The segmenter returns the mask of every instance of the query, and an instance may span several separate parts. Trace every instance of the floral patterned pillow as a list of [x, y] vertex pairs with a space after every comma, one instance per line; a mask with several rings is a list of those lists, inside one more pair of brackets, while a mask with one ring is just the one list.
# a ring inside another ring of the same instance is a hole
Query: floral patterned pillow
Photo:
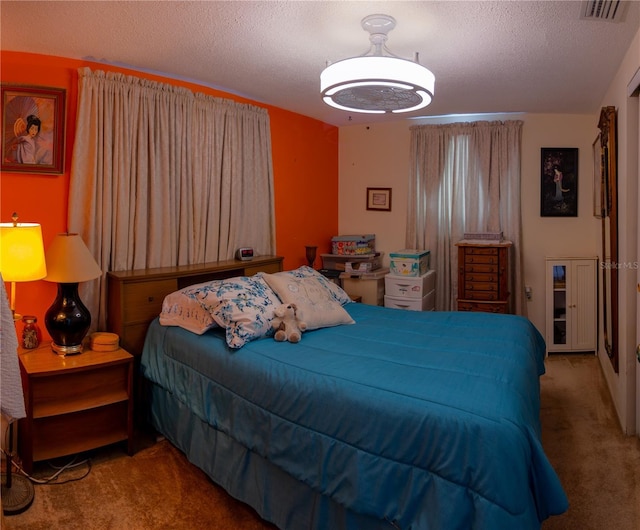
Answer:
[[281, 303], [277, 296], [260, 275], [249, 277], [238, 277], [220, 281], [221, 283], [215, 293], [209, 293], [209, 298], [215, 295], [219, 301], [218, 305], [210, 312], [216, 324], [226, 329], [226, 341], [229, 347], [237, 349], [242, 347], [249, 341], [273, 335], [271, 324], [275, 308]]
[[193, 285], [167, 295], [163, 301], [162, 308], [159, 318], [160, 324], [166, 326], [178, 326], [194, 333], [200, 335], [217, 325], [210, 313], [210, 308], [203, 302], [205, 295], [211, 288], [211, 282], [201, 284]]

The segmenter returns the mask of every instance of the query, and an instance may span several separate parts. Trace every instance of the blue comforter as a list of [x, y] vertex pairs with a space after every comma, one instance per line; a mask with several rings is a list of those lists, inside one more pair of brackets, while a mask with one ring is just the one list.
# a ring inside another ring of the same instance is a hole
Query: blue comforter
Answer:
[[390, 521], [402, 529], [538, 529], [546, 517], [566, 511], [568, 501], [541, 445], [539, 418], [539, 376], [544, 373], [544, 340], [529, 321], [517, 316], [454, 312], [411, 312], [353, 303], [345, 306], [357, 323], [307, 332], [299, 344], [282, 343], [269, 339], [254, 341], [237, 351], [227, 348], [222, 332], [211, 331], [202, 336], [152, 323], [142, 358], [143, 375], [188, 405], [197, 416], [313, 489], [355, 512]]

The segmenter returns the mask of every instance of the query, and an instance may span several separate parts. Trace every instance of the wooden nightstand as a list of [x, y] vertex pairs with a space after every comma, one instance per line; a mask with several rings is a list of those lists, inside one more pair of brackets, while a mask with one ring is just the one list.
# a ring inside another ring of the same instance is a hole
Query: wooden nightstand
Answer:
[[27, 417], [19, 421], [18, 436], [18, 451], [25, 470], [31, 473], [34, 462], [82, 452], [126, 440], [128, 454], [133, 454], [133, 404], [132, 393], [133, 371], [133, 357], [123, 349], [109, 352], [95, 352], [89, 349], [80, 354], [63, 357], [54, 354], [48, 342], [33, 350], [20, 349], [19, 356]]

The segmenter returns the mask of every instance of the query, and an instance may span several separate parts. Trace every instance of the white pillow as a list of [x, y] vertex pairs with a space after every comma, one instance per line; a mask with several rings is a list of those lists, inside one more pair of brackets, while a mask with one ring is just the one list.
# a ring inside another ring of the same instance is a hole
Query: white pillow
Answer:
[[335, 300], [325, 286], [315, 277], [311, 276], [301, 277], [289, 274], [277, 273], [273, 274], [261, 274], [266, 282], [278, 296], [282, 303], [294, 303], [297, 307], [297, 314], [299, 319], [307, 324], [307, 329], [309, 330], [346, 324], [354, 324], [353, 320], [340, 303]]
[[[316, 278], [323, 288], [327, 290], [333, 300], [342, 305], [353, 302], [347, 293], [339, 286], [311, 267], [305, 265], [293, 270], [280, 272], [271, 274], [274, 276], [281, 277], [281, 276], [299, 278]], [[258, 275], [265, 275], [265, 273], [258, 273]]]

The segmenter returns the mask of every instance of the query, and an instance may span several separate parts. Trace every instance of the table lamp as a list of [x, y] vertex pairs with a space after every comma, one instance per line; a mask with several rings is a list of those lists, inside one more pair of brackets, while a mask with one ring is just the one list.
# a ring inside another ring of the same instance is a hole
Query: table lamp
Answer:
[[15, 212], [12, 217], [13, 221], [9, 223], [0, 223], [0, 271], [5, 282], [11, 282], [10, 308], [15, 322], [22, 317], [15, 311], [16, 282], [34, 281], [45, 278], [47, 273], [41, 227], [38, 223], [19, 223], [17, 214]]
[[78, 288], [78, 283], [95, 279], [101, 276], [101, 270], [80, 236], [74, 233], [64, 233], [56, 235], [47, 250], [46, 255], [48, 273], [45, 280], [58, 283], [57, 296], [50, 308], [46, 312], [44, 321], [46, 328], [52, 339], [52, 350], [59, 355], [77, 354], [83, 351], [82, 342], [88, 331], [91, 323], [91, 314], [79, 297]]

